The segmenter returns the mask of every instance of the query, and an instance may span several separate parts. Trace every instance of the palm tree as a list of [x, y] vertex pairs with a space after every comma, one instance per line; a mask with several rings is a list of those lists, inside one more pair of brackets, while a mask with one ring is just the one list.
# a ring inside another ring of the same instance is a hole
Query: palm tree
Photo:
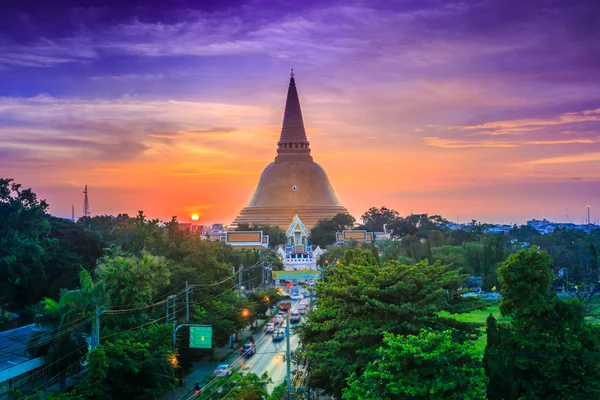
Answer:
[[[36, 322], [40, 328], [33, 334], [28, 343], [27, 351], [31, 357], [45, 356], [50, 373], [64, 372], [69, 367], [73, 370], [78, 370], [78, 361], [87, 354], [89, 346], [88, 342], [92, 337], [91, 333], [95, 319], [94, 318], [96, 308], [104, 304], [104, 288], [102, 283], [94, 283], [91, 274], [83, 269], [80, 273], [80, 288], [75, 290], [62, 290], [58, 302], [50, 298], [46, 298], [40, 302], [36, 316]], [[61, 387], [64, 386], [64, 381], [71, 374], [65, 373], [61, 380]]]

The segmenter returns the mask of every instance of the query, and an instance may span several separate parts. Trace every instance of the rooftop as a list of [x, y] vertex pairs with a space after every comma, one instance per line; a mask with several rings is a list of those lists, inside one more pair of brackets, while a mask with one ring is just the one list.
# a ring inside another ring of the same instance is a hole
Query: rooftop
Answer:
[[29, 360], [30, 358], [26, 352], [27, 344], [32, 334], [36, 331], [35, 324], [31, 324], [22, 327], [1, 332], [0, 333], [0, 349], [3, 349], [0, 353], [0, 371], [10, 368]]

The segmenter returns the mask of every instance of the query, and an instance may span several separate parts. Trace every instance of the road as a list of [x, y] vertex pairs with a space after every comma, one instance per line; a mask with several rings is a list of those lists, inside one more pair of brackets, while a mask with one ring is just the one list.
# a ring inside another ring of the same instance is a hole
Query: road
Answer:
[[[271, 334], [265, 334], [261, 333], [254, 337], [256, 349], [256, 353], [252, 356], [248, 358], [241, 358], [239, 350], [226, 360], [221, 362], [204, 363], [196, 366], [195, 371], [201, 375], [212, 375], [217, 366], [221, 364], [230, 364], [235, 371], [243, 367], [244, 372], [251, 372], [259, 376], [267, 372], [273, 383], [269, 385], [268, 389], [270, 394], [274, 387], [285, 381], [286, 375], [286, 364], [283, 360], [283, 356], [286, 352], [286, 340], [275, 342], [272, 341]], [[299, 336], [293, 333], [292, 328], [299, 324], [291, 324], [290, 331], [290, 353], [299, 347]], [[300, 301], [296, 300], [292, 302], [292, 310], [297, 309]], [[292, 371], [296, 368], [292, 362]]]

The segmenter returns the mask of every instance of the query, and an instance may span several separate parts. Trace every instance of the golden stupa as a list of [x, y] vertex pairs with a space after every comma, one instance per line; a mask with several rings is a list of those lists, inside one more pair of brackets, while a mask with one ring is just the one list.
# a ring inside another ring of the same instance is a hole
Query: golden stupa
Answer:
[[294, 75], [292, 70], [287, 97], [281, 134], [277, 146], [277, 155], [274, 161], [267, 166], [262, 173], [258, 185], [250, 202], [233, 222], [234, 227], [242, 223], [275, 225], [286, 230], [297, 213], [309, 231], [316, 224], [318, 220], [331, 218], [339, 213], [347, 213], [347, 209], [340, 204], [323, 168], [313, 161], [304, 126]]

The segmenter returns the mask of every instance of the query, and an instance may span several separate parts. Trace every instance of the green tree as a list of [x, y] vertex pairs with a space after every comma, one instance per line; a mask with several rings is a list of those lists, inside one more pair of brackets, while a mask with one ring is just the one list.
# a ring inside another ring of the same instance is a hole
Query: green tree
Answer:
[[318, 245], [323, 248], [331, 245], [336, 242], [336, 233], [337, 231], [332, 220], [328, 219], [323, 219], [318, 221], [316, 225], [311, 229], [310, 236], [310, 241]]
[[377, 358], [369, 363], [361, 376], [354, 374], [349, 379], [348, 387], [344, 392], [344, 398], [349, 400], [378, 399], [394, 400], [407, 399], [483, 399], [487, 380], [477, 350], [469, 343], [458, 344], [453, 341], [451, 332], [447, 331], [436, 333], [423, 330], [418, 334], [406, 336], [385, 334], [383, 347], [377, 349]]
[[391, 224], [398, 218], [399, 214], [398, 212], [392, 209], [391, 210], [384, 206], [380, 208], [372, 207], [364, 213], [361, 217], [363, 224], [365, 229], [372, 232], [382, 232], [384, 225]]
[[34, 304], [48, 294], [43, 286], [35, 285], [36, 282], [44, 281], [46, 272], [45, 265], [53, 256], [57, 249], [58, 241], [49, 237], [51, 226], [46, 213], [49, 205], [43, 200], [39, 200], [34, 192], [30, 189], [23, 189], [21, 185], [16, 183], [11, 179], [0, 178], [0, 225], [2, 232], [0, 236], [0, 315], [4, 309], [19, 311], [28, 305]]
[[153, 297], [157, 295], [160, 289], [169, 285], [170, 272], [165, 259], [143, 252], [139, 258], [116, 250], [114, 254], [109, 254], [100, 259], [96, 271], [96, 275], [104, 284], [107, 296], [111, 305], [144, 305], [149, 304]]
[[108, 366], [105, 383], [108, 394], [116, 394], [120, 398], [156, 399], [171, 389], [175, 382], [174, 373], [177, 368], [176, 356], [172, 350], [172, 324], [153, 324], [130, 331], [121, 331], [117, 329], [113, 332], [107, 332], [107, 340], [102, 344], [102, 348], [105, 353]]
[[273, 383], [266, 372], [261, 376], [248, 372], [235, 372], [229, 377], [223, 377], [218, 379], [211, 385], [198, 397], [199, 399], [220, 398], [224, 396], [229, 399], [242, 400], [265, 400], [268, 396], [268, 384]]
[[501, 286], [500, 310], [503, 315], [512, 317], [510, 324], [498, 324], [493, 317], [488, 319], [488, 340], [483, 361], [486, 373], [490, 379], [487, 392], [488, 398], [492, 400], [499, 399], [513, 400], [524, 399], [590, 399], [600, 397], [600, 328], [585, 321], [585, 306], [577, 300], [564, 301], [558, 298], [551, 289], [552, 272], [549, 267], [551, 262], [549, 254], [531, 249], [512, 254], [498, 269], [498, 276]]
[[87, 344], [84, 338], [91, 333], [92, 325], [91, 318], [96, 308], [105, 302], [103, 290], [103, 285], [94, 283], [90, 274], [83, 269], [80, 273], [80, 288], [73, 290], [63, 290], [58, 301], [48, 298], [44, 299], [38, 308], [37, 322], [46, 329], [34, 332], [28, 343], [27, 351], [31, 357], [45, 356], [47, 363], [51, 365], [53, 372], [62, 371], [87, 353]]
[[341, 396], [347, 380], [353, 372], [360, 376], [370, 362], [377, 358], [377, 349], [383, 344], [383, 337], [386, 332], [402, 335], [416, 335], [424, 328], [438, 333], [449, 329], [458, 344], [478, 336], [477, 324], [462, 322], [452, 318], [439, 317], [438, 312], [446, 310], [452, 313], [468, 312], [481, 306], [476, 299], [461, 297], [458, 290], [465, 278], [455, 270], [437, 263], [430, 265], [425, 262], [410, 266], [389, 262], [382, 265], [372, 264], [341, 264], [330, 271], [326, 281], [317, 283], [319, 307], [311, 312], [304, 324], [298, 328], [301, 339], [311, 363], [311, 384], [337, 397]]
[[319, 220], [315, 226], [311, 230], [310, 237], [310, 241], [322, 247], [328, 246], [336, 242], [336, 232], [352, 229], [356, 219], [350, 215], [341, 213], [336, 215], [332, 218]]

